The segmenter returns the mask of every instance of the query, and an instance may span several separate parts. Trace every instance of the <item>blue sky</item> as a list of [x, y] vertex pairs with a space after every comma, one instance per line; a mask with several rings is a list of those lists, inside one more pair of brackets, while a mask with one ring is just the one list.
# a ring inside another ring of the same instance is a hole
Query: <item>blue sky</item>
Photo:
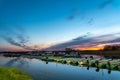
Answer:
[[[28, 49], [33, 50], [38, 49], [40, 50], [48, 47], [51, 49], [57, 45], [57, 46], [65, 43], [65, 44], [72, 41], [72, 40], [85, 35], [89, 33], [89, 37], [96, 37], [110, 34], [115, 35], [119, 33], [120, 31], [120, 27], [119, 29], [120, 23], [119, 24], [120, 18], [120, 1], [118, 0], [0, 0], [0, 46], [0, 50], [24, 50]], [[69, 47], [74, 48], [71, 46], [81, 45], [81, 41], [80, 43], [69, 45], [68, 45], [61, 48]], [[99, 44], [95, 45], [96, 46], [104, 43], [100, 42]], [[81, 46], [77, 47], [75, 47], [76, 48], [83, 47]], [[110, 43], [109, 40], [106, 44]], [[94, 44], [90, 42], [89, 44]]]

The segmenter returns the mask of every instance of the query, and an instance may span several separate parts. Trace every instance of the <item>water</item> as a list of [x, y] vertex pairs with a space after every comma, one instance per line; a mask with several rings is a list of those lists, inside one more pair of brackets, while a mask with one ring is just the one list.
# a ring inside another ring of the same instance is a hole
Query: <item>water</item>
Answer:
[[13, 67], [15, 67], [23, 71], [28, 73], [32, 77], [36, 80], [120, 80], [120, 71], [111, 71], [110, 75], [108, 72], [109, 71], [105, 69], [101, 69], [97, 72], [96, 73], [96, 68], [89, 68], [89, 69], [86, 67], [75, 66], [63, 64], [52, 62], [47, 63], [38, 59], [30, 59], [21, 57], [19, 58], [9, 58], [1, 56], [0, 57], [0, 66]]

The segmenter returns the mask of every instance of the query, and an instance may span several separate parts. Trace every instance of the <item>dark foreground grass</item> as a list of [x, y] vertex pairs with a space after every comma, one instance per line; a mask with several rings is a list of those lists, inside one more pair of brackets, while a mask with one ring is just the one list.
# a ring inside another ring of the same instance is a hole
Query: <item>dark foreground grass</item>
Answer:
[[21, 72], [21, 71], [14, 68], [8, 68], [0, 67], [0, 80], [33, 80], [28, 74]]

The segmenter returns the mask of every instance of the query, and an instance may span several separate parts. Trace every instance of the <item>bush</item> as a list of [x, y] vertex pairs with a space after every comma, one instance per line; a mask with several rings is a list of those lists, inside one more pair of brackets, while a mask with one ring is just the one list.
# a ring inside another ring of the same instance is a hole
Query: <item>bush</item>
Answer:
[[62, 60], [61, 63], [66, 64], [67, 63], [66, 60]]

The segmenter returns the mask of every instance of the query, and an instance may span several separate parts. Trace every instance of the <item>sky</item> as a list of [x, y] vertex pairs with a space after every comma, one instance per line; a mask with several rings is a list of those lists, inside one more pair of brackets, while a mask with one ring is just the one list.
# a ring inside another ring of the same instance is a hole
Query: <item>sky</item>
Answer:
[[64, 50], [65, 48], [69, 48], [81, 50], [87, 50], [91, 49], [95, 50], [102, 49], [104, 45], [119, 45], [120, 43], [120, 0], [0, 0], [0, 51], [16, 51], [37, 50]]

